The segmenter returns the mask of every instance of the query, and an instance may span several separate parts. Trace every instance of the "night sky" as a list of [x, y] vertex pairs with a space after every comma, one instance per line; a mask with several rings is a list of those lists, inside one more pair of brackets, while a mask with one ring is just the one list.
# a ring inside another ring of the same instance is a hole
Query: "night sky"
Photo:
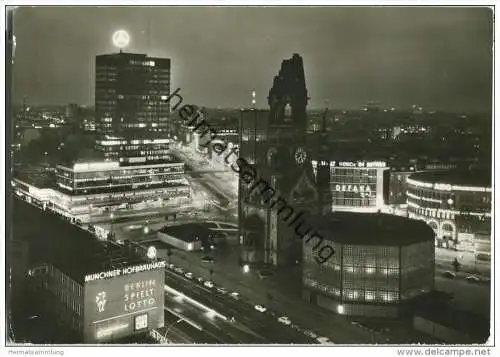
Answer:
[[252, 90], [256, 89], [258, 106], [267, 107], [266, 97], [282, 60], [298, 52], [304, 59], [307, 85], [311, 99], [309, 107], [322, 107], [327, 99], [331, 108], [358, 108], [370, 100], [378, 100], [384, 104], [402, 107], [419, 104], [430, 109], [460, 111], [487, 111], [491, 108], [492, 54], [492, 11], [486, 8], [337, 8], [295, 8], [165, 7], [161, 8], [91, 7], [28, 7], [17, 9], [14, 18], [14, 31], [17, 42], [13, 81], [13, 101], [18, 104], [26, 96], [31, 104], [66, 104], [71, 102], [93, 106], [94, 55], [118, 51], [111, 44], [111, 34], [118, 29], [128, 30], [132, 41], [127, 51], [172, 58], [172, 89], [180, 87], [186, 102], [211, 107], [242, 107], [250, 104]]

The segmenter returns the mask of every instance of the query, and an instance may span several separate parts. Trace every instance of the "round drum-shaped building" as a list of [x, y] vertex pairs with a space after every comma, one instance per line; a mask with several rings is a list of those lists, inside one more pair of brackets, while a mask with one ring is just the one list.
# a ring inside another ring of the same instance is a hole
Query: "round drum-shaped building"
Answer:
[[[348, 315], [394, 317], [399, 315], [403, 306], [418, 296], [434, 289], [434, 231], [423, 222], [403, 217], [377, 213], [334, 212], [328, 215], [312, 219], [310, 223], [316, 233], [312, 236], [306, 237], [303, 242], [303, 295], [305, 300], [341, 314]], [[318, 257], [327, 246], [335, 252], [326, 260]]]

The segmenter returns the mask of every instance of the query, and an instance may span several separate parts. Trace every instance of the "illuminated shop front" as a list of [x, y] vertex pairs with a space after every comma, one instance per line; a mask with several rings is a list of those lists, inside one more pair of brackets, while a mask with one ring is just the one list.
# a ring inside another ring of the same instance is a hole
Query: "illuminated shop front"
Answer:
[[332, 211], [376, 212], [384, 207], [384, 171], [389, 169], [385, 162], [377, 161], [368, 162], [364, 161], [351, 162], [339, 161], [317, 161], [312, 161], [313, 169], [316, 175], [319, 166], [329, 165], [330, 169], [330, 181], [329, 185], [331, 191]]
[[174, 162], [159, 164], [142, 165], [132, 166], [122, 166], [117, 162], [97, 162], [95, 163], [77, 163], [70, 167], [59, 165], [56, 168], [56, 181], [59, 188], [74, 194], [92, 194], [105, 192], [111, 189], [125, 191], [135, 189], [141, 189], [149, 187], [160, 187], [166, 184], [185, 184], [184, 169], [184, 164], [181, 162]]
[[107, 192], [91, 194], [82, 194], [74, 195], [55, 188], [38, 188], [33, 185], [17, 179], [13, 179], [12, 186], [16, 195], [23, 198], [24, 200], [41, 208], [53, 210], [65, 216], [72, 217], [80, 217], [83, 221], [87, 220], [89, 215], [102, 213], [106, 210], [119, 206], [123, 208], [128, 208], [138, 204], [150, 202], [178, 207], [191, 204], [192, 190], [188, 184], [176, 184], [166, 187], [137, 189], [126, 191]]
[[70, 167], [60, 165], [56, 166], [56, 178], [51, 187], [45, 188], [38, 188], [34, 185], [15, 178], [12, 183], [15, 193], [40, 206], [45, 206], [67, 216], [84, 216], [83, 219], [95, 213], [100, 214], [107, 210], [115, 208], [141, 208], [140, 205], [181, 207], [191, 203], [192, 192], [189, 183], [184, 176], [184, 166], [182, 162], [129, 166], [122, 166], [117, 162], [96, 162], [92, 163], [77, 163]]
[[491, 233], [491, 177], [479, 171], [466, 171], [450, 170], [446, 171], [433, 171], [416, 173], [407, 179], [408, 187], [407, 193], [408, 213], [409, 217], [425, 221], [436, 233], [436, 246], [453, 249], [469, 251], [476, 251], [474, 234], [486, 231]]
[[[398, 316], [406, 304], [419, 295], [429, 292], [434, 288], [434, 233], [425, 223], [401, 217], [377, 213], [336, 212], [324, 217], [319, 217], [310, 223], [318, 230], [324, 239], [321, 243], [317, 239], [303, 244], [303, 297], [307, 301], [340, 314], [348, 315], [390, 317]], [[335, 252], [328, 260], [321, 264], [316, 260], [324, 246], [331, 246]], [[320, 245], [314, 250], [315, 244]]]

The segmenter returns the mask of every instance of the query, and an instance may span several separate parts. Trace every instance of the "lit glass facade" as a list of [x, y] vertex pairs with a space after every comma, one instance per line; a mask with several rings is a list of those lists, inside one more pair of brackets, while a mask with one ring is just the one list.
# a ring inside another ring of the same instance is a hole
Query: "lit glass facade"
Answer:
[[125, 163], [131, 162], [160, 161], [167, 158], [169, 143], [167, 138], [170, 133], [169, 115], [170, 107], [167, 101], [170, 91], [170, 59], [148, 57], [143, 54], [121, 53], [96, 56], [95, 100], [96, 116], [96, 129], [98, 133], [97, 147], [104, 155], [107, 160]]
[[343, 244], [330, 240], [322, 243], [330, 246], [335, 250], [335, 254], [323, 264], [318, 264], [314, 257], [321, 248], [314, 250], [311, 244], [305, 243], [303, 247], [303, 284], [306, 298], [310, 301], [341, 314], [352, 315], [394, 316], [398, 314], [399, 305], [421, 294], [431, 291], [434, 285], [434, 248], [432, 240], [410, 244], [406, 246], [387, 246]]
[[[384, 206], [384, 171], [389, 169], [384, 162], [342, 162], [330, 161], [330, 178], [329, 183], [331, 195], [332, 207], [332, 211], [346, 211], [375, 212]], [[328, 164], [328, 161], [313, 161], [312, 163], [315, 176], [319, 166]]]
[[117, 167], [106, 170], [92, 170], [78, 171], [71, 168], [60, 166], [57, 167], [56, 172], [57, 182], [60, 188], [76, 195], [81, 194], [96, 194], [106, 192], [129, 191], [142, 188], [152, 188], [170, 186], [185, 185], [186, 181], [184, 175], [184, 163], [171, 163], [169, 164]]
[[351, 207], [375, 207], [377, 203], [376, 199], [377, 177], [377, 169], [340, 168], [336, 167], [331, 169], [331, 179], [330, 183], [332, 194], [332, 206]]
[[121, 166], [115, 162], [102, 162], [98, 163], [78, 163], [72, 167], [56, 166], [56, 187], [39, 188], [27, 182], [15, 179], [11, 182], [16, 195], [41, 208], [48, 208], [64, 215], [73, 216], [85, 216], [81, 219], [87, 220], [92, 213], [100, 213], [113, 208], [140, 208], [146, 203], [154, 207], [160, 206], [177, 207], [187, 206], [191, 205], [192, 192], [189, 182], [185, 179], [183, 163], [175, 162], [152, 165], [130, 166]]
[[151, 165], [129, 166], [121, 166], [117, 163], [107, 162], [108, 163], [84, 164], [77, 164], [72, 168], [57, 165], [56, 176], [59, 192], [55, 192], [52, 202], [56, 208], [75, 214], [91, 214], [93, 209], [99, 209], [119, 205], [129, 206], [150, 201], [161, 201], [162, 205], [182, 206], [191, 203], [191, 189], [184, 175], [184, 164], [179, 162]]

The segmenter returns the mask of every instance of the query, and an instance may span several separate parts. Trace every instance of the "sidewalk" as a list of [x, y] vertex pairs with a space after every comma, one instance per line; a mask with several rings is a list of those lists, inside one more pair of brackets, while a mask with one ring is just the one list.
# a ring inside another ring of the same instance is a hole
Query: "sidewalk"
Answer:
[[465, 274], [471, 274], [487, 276], [491, 275], [491, 263], [475, 259], [474, 253], [468, 252], [455, 251], [442, 248], [436, 248], [435, 252], [436, 256], [436, 266], [453, 272], [454, 268], [452, 264], [456, 257], [461, 265], [459, 271]]

